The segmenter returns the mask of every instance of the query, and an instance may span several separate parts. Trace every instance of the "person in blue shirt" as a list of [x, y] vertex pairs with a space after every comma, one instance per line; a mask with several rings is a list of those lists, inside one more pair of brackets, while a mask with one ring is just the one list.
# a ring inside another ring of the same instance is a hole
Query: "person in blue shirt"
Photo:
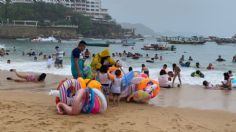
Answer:
[[82, 40], [82, 41], [79, 42], [78, 47], [77, 47], [74, 49], [73, 50], [71, 56], [71, 70], [73, 78], [76, 79], [79, 77], [83, 77], [83, 74], [84, 62], [82, 53], [86, 47], [86, 42]]

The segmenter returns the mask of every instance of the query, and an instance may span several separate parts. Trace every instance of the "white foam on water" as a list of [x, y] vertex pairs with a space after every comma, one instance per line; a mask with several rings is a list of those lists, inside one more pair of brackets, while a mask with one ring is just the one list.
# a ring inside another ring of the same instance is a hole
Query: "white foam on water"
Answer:
[[[205, 79], [213, 84], [221, 84], [221, 81], [223, 81], [223, 71], [211, 70], [201, 70], [205, 76], [204, 78], [196, 77], [191, 77], [191, 73], [196, 71], [196, 69], [189, 67], [191, 68], [181, 68], [181, 79], [183, 84], [198, 85], [202, 85], [202, 83]], [[155, 79], [153, 80], [158, 80], [160, 70], [162, 70], [159, 68], [149, 68], [150, 78]], [[136, 67], [135, 66], [134, 71], [141, 71], [141, 67]], [[178, 78], [176, 78], [175, 83], [179, 83]], [[169, 68], [168, 70], [170, 70]]]
[[4, 44], [0, 44], [0, 48], [4, 48], [5, 50], [5, 45]]
[[49, 73], [59, 75], [71, 75], [71, 72], [70, 65], [64, 65], [64, 67], [62, 68], [54, 68], [53, 64], [51, 67], [52, 68], [47, 68], [47, 63], [45, 62], [12, 62], [11, 64], [7, 64], [2, 62], [0, 62], [0, 69], [4, 70], [15, 69], [18, 71], [27, 72], [45, 73]]
[[[47, 67], [47, 63], [45, 62], [13, 62], [10, 64], [5, 63], [7, 62], [1, 62], [0, 60], [0, 69], [7, 70], [12, 69], [16, 69], [19, 71], [27, 72], [48, 73], [59, 75], [71, 75], [71, 70], [70, 65], [64, 65], [64, 67], [62, 69], [54, 68], [53, 64], [50, 69], [48, 68]], [[196, 69], [189, 67], [191, 68], [181, 68], [181, 79], [183, 84], [198, 85], [202, 85], [202, 83], [205, 79], [213, 84], [221, 84], [221, 81], [223, 81], [223, 71], [211, 70], [212, 71], [206, 70], [201, 70], [201, 72], [203, 72], [205, 76], [205, 78], [195, 77], [191, 77], [191, 73], [195, 71], [196, 71]], [[158, 80], [160, 70], [162, 70], [159, 68], [149, 68], [150, 78], [155, 79], [153, 80]], [[126, 63], [122, 62], [124, 68], [123, 68], [126, 73], [128, 72], [128, 66]], [[134, 67], [133, 70], [136, 71], [141, 71], [141, 67]], [[175, 81], [175, 83], [179, 83], [177, 78]], [[170, 70], [172, 69], [167, 69]]]

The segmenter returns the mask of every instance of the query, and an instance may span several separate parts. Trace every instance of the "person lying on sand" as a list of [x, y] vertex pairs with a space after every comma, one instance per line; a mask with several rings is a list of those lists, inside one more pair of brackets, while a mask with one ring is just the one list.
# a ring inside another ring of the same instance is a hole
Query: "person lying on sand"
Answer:
[[8, 80], [12, 80], [16, 82], [44, 82], [44, 81], [46, 77], [46, 75], [47, 74], [43, 73], [39, 75], [33, 73], [23, 74], [18, 73], [15, 69], [10, 69], [10, 72], [14, 72], [18, 78], [19, 79], [15, 79], [10, 77], [5, 78]]
[[77, 92], [76, 96], [74, 96], [72, 105], [70, 106], [64, 103], [60, 102], [57, 105], [58, 114], [63, 115], [65, 114], [70, 115], [76, 115], [80, 114], [81, 111], [83, 107], [85, 98], [85, 89], [81, 89]]

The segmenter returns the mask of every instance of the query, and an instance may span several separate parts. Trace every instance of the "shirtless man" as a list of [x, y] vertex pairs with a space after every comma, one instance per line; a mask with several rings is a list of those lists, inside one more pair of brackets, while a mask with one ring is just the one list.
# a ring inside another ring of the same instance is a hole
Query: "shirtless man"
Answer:
[[174, 77], [173, 78], [172, 87], [174, 87], [174, 83], [177, 76], [178, 76], [178, 77], [180, 84], [178, 86], [179, 88], [182, 84], [180, 76], [181, 69], [174, 63], [173, 66]]

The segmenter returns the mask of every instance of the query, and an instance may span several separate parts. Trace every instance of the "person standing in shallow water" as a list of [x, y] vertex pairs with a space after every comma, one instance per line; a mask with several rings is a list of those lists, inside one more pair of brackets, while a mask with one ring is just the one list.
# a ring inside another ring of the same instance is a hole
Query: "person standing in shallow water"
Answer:
[[174, 63], [173, 66], [174, 77], [173, 78], [172, 87], [174, 87], [174, 83], [177, 76], [178, 77], [180, 84], [178, 86], [179, 88], [182, 84], [180, 76], [181, 69]]
[[85, 50], [86, 46], [85, 47], [86, 43], [85, 41], [80, 41], [78, 45], [75, 49], [73, 49], [71, 56], [71, 70], [73, 78], [76, 79], [79, 77], [82, 77], [83, 64], [80, 63], [83, 63], [83, 57], [82, 52]]

